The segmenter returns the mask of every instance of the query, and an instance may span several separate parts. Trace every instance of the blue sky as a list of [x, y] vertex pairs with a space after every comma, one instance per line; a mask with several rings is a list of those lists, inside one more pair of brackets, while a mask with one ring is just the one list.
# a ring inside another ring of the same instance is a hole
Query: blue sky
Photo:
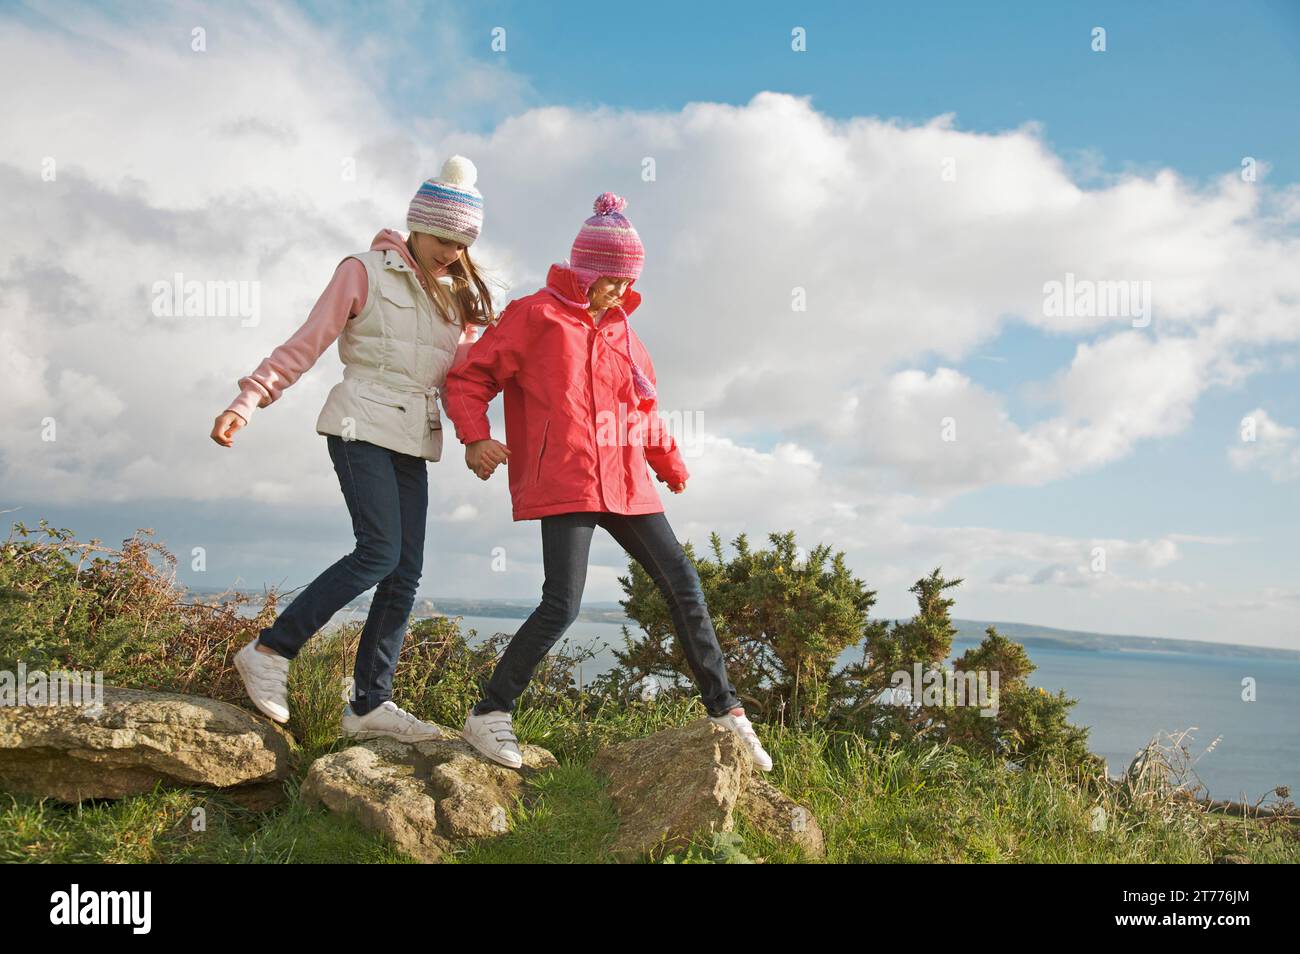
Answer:
[[[831, 2], [799, 7], [781, 3], [656, 3], [652, 9], [587, 2], [548, 4], [495, 2], [434, 5], [412, 25], [411, 42], [420, 43], [420, 22], [447, 19], [469, 38], [481, 38], [484, 58], [499, 59], [531, 82], [541, 103], [673, 111], [694, 100], [743, 104], [759, 89], [810, 95], [820, 112], [840, 118], [869, 114], [918, 121], [952, 111], [963, 129], [991, 132], [1013, 127], [1032, 117], [1046, 124], [1046, 140], [1066, 157], [1097, 151], [1107, 172], [1172, 166], [1187, 176], [1217, 175], [1250, 154], [1270, 162], [1278, 179], [1295, 182], [1300, 173], [1300, 5], [1287, 0], [1047, 3], [1012, 0], [991, 5], [957, 1], [911, 3]], [[808, 52], [790, 56], [790, 31], [795, 25], [807, 28]], [[1105, 57], [1092, 53], [1087, 39], [1097, 25], [1108, 31]], [[498, 25], [507, 29], [507, 52], [491, 54], [487, 38]], [[320, 22], [338, 24], [336, 7], [314, 6]], [[357, 28], [392, 5], [365, 6]], [[419, 112], [419, 97], [408, 91], [406, 104]], [[394, 71], [406, 71], [407, 63], [394, 59]]]
[[[669, 405], [706, 421], [692, 489], [666, 506], [681, 538], [788, 530], [843, 548], [891, 616], [909, 612], [908, 584], [937, 564], [965, 578], [959, 616], [1300, 647], [1296, 488], [1300, 480], [1300, 239], [1300, 2], [1244, 3], [657, 4], [652, 8], [579, 3], [0, 5], [0, 52], [13, 139], [0, 150], [0, 173], [29, 232], [0, 240], [0, 396], [12, 409], [0, 449], [1, 504], [111, 542], [148, 525], [179, 554], [203, 545], [209, 569], [179, 572], [186, 583], [300, 586], [350, 545], [349, 525], [312, 422], [339, 366], [332, 354], [247, 429], [234, 453], [214, 452], [205, 431], [239, 378], [296, 329], [335, 262], [385, 226], [399, 227], [410, 192], [453, 151], [475, 159], [489, 212], [478, 249], [516, 294], [530, 292], [603, 188], [622, 190], [647, 243], [646, 304], [637, 318]], [[425, 594], [529, 598], [540, 584], [535, 524], [511, 524], [504, 485], [466, 483], [453, 453], [434, 467]], [[174, 272], [260, 281], [266, 318], [253, 329], [217, 319], [164, 325], [141, 310], [139, 289]], [[1100, 278], [1152, 277], [1157, 288], [1152, 326], [1044, 320], [1040, 286], [1067, 271]], [[588, 599], [616, 599], [625, 557], [606, 540], [594, 552]], [[71, 436], [55, 447], [35, 441], [25, 422], [58, 416]], [[943, 193], [932, 172], [944, 156], [960, 156], [961, 185]], [[817, 307], [791, 325], [787, 285], [806, 285]], [[957, 447], [935, 446], [931, 428], [950, 413], [963, 427]], [[1103, 583], [1080, 568], [1100, 541], [1114, 558]], [[485, 573], [484, 554], [501, 545], [515, 555], [508, 574]], [[1243, 449], [1239, 421], [1258, 411], [1265, 441]], [[338, 157], [361, 157], [359, 181], [339, 184]], [[57, 186], [32, 177], [51, 155], [65, 171]], [[1261, 163], [1259, 181], [1242, 189], [1239, 164], [1248, 155]], [[640, 181], [640, 156], [659, 156], [660, 180]], [[808, 52], [790, 50], [791, 28], [806, 28]], [[188, 47], [196, 24], [207, 32], [202, 56]], [[1092, 28], [1106, 29], [1106, 52], [1090, 50]], [[505, 29], [506, 52], [491, 51], [494, 28]]]

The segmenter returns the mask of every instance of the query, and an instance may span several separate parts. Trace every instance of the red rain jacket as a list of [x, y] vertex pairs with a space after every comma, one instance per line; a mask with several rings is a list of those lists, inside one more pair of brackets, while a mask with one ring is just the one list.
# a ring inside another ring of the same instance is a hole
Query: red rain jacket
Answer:
[[[627, 355], [628, 336], [635, 361], [653, 383], [656, 377], [649, 355], [625, 319], [638, 307], [642, 296], [628, 287], [619, 309], [609, 309], [596, 327], [584, 307], [566, 304], [545, 289], [511, 302], [499, 318], [470, 348], [466, 359], [448, 373], [443, 402], [462, 445], [491, 437], [486, 409], [495, 395], [503, 390], [509, 482], [514, 521], [580, 511], [602, 511], [631, 515], [664, 511], [646, 464], [664, 482], [675, 486], [689, 477], [675, 441], [658, 415], [655, 399], [637, 396]], [[572, 270], [552, 264], [546, 283], [566, 299], [583, 302], [586, 297]]]

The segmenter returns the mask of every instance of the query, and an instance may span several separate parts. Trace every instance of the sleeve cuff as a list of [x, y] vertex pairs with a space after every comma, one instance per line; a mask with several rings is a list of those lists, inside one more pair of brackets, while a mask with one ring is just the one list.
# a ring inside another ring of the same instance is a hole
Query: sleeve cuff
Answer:
[[491, 439], [490, 427], [486, 424], [479, 427], [474, 427], [464, 431], [457, 430], [457, 436], [461, 444], [466, 445], [480, 440]]
[[226, 410], [231, 411], [241, 416], [247, 424], [253, 412], [259, 405], [259, 396], [253, 391], [244, 391], [230, 404]]

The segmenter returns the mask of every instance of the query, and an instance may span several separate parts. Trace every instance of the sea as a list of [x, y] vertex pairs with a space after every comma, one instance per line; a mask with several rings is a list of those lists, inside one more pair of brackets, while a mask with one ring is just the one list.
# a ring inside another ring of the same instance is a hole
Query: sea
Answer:
[[[1053, 693], [1060, 689], [1078, 702], [1071, 711], [1070, 721], [1089, 728], [1089, 749], [1105, 760], [1111, 776], [1121, 775], [1139, 750], [1154, 738], [1180, 735], [1196, 777], [1210, 798], [1255, 802], [1280, 786], [1288, 786], [1294, 799], [1300, 792], [1300, 661], [1217, 656], [1180, 652], [1136, 651], [1098, 651], [1030, 646], [1026, 651], [1036, 667], [1028, 681]], [[578, 620], [564, 637], [573, 647], [590, 647], [597, 654], [582, 667], [584, 681], [610, 668], [615, 661], [608, 646], [623, 646], [619, 624]], [[523, 620], [466, 615], [461, 624], [484, 638], [495, 633], [513, 633]], [[954, 656], [975, 645], [974, 640], [954, 640]], [[857, 648], [846, 655], [846, 660], [861, 655]]]

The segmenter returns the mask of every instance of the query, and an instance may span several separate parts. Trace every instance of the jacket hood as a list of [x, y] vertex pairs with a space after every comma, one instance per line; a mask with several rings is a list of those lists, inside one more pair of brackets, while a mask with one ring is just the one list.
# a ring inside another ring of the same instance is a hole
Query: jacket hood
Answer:
[[[566, 262], [552, 264], [548, 270], [546, 286], [553, 289], [565, 298], [575, 302], [586, 302], [588, 294], [588, 286]], [[629, 316], [641, 303], [641, 295], [633, 289], [634, 281], [629, 286], [622, 299], [622, 311]]]
[[403, 236], [398, 231], [384, 228], [373, 238], [370, 250], [395, 251], [399, 253], [410, 267], [416, 272], [417, 276], [421, 274], [418, 265], [413, 258]]

